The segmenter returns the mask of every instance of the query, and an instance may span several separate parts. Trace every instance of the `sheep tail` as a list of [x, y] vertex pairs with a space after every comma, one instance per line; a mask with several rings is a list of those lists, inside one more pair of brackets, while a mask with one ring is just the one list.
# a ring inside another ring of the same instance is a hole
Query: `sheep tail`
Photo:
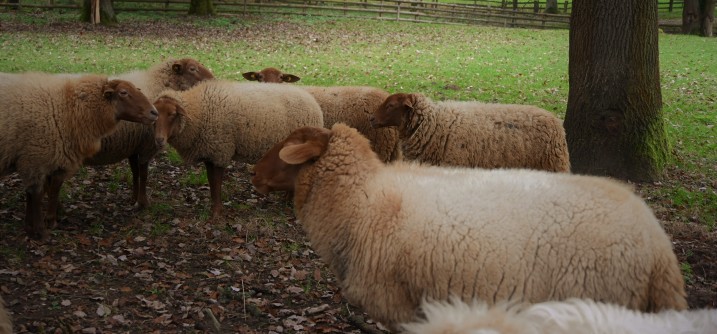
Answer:
[[679, 310], [684, 310], [688, 307], [684, 285], [683, 277], [675, 255], [671, 250], [659, 258], [651, 275], [648, 296], [648, 301], [647, 310], [653, 312], [657, 312], [670, 309]]

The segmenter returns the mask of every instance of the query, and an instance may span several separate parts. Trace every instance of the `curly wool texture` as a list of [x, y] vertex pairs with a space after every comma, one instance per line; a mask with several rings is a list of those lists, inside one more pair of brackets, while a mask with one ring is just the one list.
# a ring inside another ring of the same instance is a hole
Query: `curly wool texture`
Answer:
[[379, 322], [392, 326], [412, 320], [423, 298], [446, 299], [453, 294], [465, 299], [478, 298], [492, 302], [508, 299], [531, 302], [578, 297], [610, 302], [638, 310], [685, 309], [686, 303], [683, 278], [669, 239], [646, 204], [623, 184], [603, 178], [529, 170], [492, 170], [432, 167], [402, 162], [384, 166], [371, 150], [368, 141], [353, 129], [340, 124], [333, 127], [328, 147], [314, 163], [306, 162], [301, 168], [295, 181], [295, 212], [307, 232], [313, 247], [336, 275], [343, 293], [349, 301], [361, 307]]
[[384, 128], [376, 129], [372, 127], [369, 121], [369, 117], [376, 109], [389, 95], [386, 91], [377, 88], [362, 86], [337, 86], [333, 87], [301, 86], [313, 96], [321, 107], [324, 114], [324, 127], [329, 128], [335, 124], [340, 122], [355, 128], [370, 140], [372, 148], [384, 163], [402, 159], [398, 133], [395, 128]]
[[569, 172], [570, 166], [568, 150], [562, 121], [549, 112], [534, 106], [451, 101], [435, 102], [421, 94], [414, 94], [416, 98], [413, 117], [398, 128], [403, 153], [406, 158], [434, 165], [491, 168], [525, 168], [561, 172]]
[[0, 334], [11, 334], [13, 333], [12, 328], [12, 322], [10, 317], [5, 307], [3, 298], [0, 295]]
[[100, 148], [100, 139], [114, 130], [118, 122], [115, 118], [115, 108], [111, 102], [103, 98], [103, 88], [109, 82], [106, 77], [93, 75], [79, 76], [72, 78], [40, 73], [27, 73], [23, 74], [0, 74], [0, 130], [3, 134], [0, 138], [0, 175], [17, 171], [26, 187], [32, 187], [41, 192], [46, 176], [57, 170], [63, 170], [71, 174], [79, 169], [84, 159], [96, 153]]
[[433, 301], [424, 303], [421, 308], [425, 316], [425, 320], [402, 325], [405, 334], [473, 334], [477, 333], [510, 334], [625, 334], [712, 334], [717, 333], [717, 309], [685, 310], [681, 311], [667, 310], [656, 313], [644, 313], [628, 309], [617, 305], [572, 298], [565, 301], [553, 301], [529, 305], [501, 302], [491, 306], [483, 302], [473, 301], [470, 305], [453, 297], [450, 302]]
[[234, 160], [247, 163], [254, 163], [268, 149], [296, 128], [304, 126], [323, 126], [323, 117], [319, 105], [307, 92], [291, 85], [251, 83], [242, 83], [220, 80], [203, 82], [189, 90], [181, 92], [166, 91], [159, 95], [176, 99], [188, 115], [182, 119], [183, 124], [180, 131], [167, 140], [173, 146], [186, 162], [191, 163], [207, 160], [220, 167], [226, 167]]
[[[131, 156], [137, 154], [139, 164], [146, 164], [162, 149], [154, 142], [155, 132], [153, 126], [130, 122], [119, 122], [116, 131], [102, 139], [100, 151], [85, 161], [85, 165], [105, 165], [117, 163]], [[134, 71], [116, 76], [116, 78], [133, 82], [152, 102], [159, 93], [166, 89], [179, 90], [187, 90], [197, 83], [177, 73], [171, 68], [177, 60], [170, 60], [157, 64], [145, 71]], [[192, 59], [199, 66], [203, 66]], [[210, 70], [204, 68], [207, 72]]]

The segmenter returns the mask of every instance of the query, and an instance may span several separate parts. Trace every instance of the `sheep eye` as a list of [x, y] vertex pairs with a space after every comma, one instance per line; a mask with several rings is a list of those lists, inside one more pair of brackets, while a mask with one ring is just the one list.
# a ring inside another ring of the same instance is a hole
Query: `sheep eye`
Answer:
[[125, 90], [120, 90], [119, 95], [123, 97], [126, 97], [128, 94], [129, 93]]

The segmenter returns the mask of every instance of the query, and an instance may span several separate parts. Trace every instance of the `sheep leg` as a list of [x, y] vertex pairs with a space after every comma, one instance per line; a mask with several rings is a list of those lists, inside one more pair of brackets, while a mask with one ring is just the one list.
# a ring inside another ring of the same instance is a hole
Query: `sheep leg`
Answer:
[[139, 155], [133, 155], [129, 157], [129, 162], [132, 174], [133, 190], [132, 200], [136, 205], [139, 210], [141, 210], [149, 206], [149, 201], [146, 192], [148, 169], [149, 163], [139, 163]]
[[224, 167], [215, 166], [212, 162], [205, 161], [205, 166], [206, 166], [212, 204], [212, 209], [211, 218], [217, 218], [220, 216], [222, 207], [221, 194], [221, 188], [224, 172]]
[[46, 241], [49, 237], [49, 233], [44, 223], [42, 215], [42, 200], [44, 193], [41, 189], [41, 187], [31, 186], [26, 189], [26, 207], [25, 226], [26, 232], [31, 239]]
[[44, 221], [46, 222], [46, 226], [51, 229], [56, 227], [57, 223], [57, 219], [59, 207], [60, 208], [59, 195], [63, 181], [64, 183], [65, 176], [64, 172], [60, 171], [56, 171], [47, 177], [46, 190], [48, 200], [46, 210], [46, 215]]

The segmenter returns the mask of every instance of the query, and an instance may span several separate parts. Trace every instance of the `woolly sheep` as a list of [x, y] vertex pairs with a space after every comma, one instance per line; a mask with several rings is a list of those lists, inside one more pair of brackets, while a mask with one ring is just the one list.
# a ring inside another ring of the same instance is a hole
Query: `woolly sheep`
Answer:
[[331, 87], [301, 86], [313, 96], [321, 107], [324, 114], [324, 127], [329, 128], [340, 122], [355, 128], [362, 134], [368, 138], [371, 143], [372, 148], [384, 162], [389, 162], [400, 160], [402, 156], [399, 141], [399, 135], [395, 128], [374, 129], [368, 120], [377, 107], [388, 97], [389, 93], [377, 88], [365, 86], [337, 86]]
[[648, 333], [653, 334], [712, 334], [717, 333], [717, 309], [685, 310], [681, 311], [667, 310], [656, 313], [642, 313], [617, 305], [573, 298], [564, 301], [551, 301], [527, 306], [515, 303], [501, 302], [491, 307], [487, 303], [474, 301], [470, 305], [458, 299], [453, 299], [449, 302], [425, 302], [421, 308], [426, 320], [402, 325], [405, 334], [470, 334], [477, 333], [510, 334], [640, 334]]
[[233, 160], [248, 163], [253, 163], [276, 142], [296, 128], [304, 126], [322, 126], [323, 119], [320, 107], [308, 93], [291, 85], [276, 85], [253, 83], [242, 83], [215, 80], [204, 82], [185, 92], [166, 91], [161, 94], [155, 103], [160, 115], [156, 125], [156, 141], [160, 143], [169, 142], [187, 163], [204, 162], [207, 172], [212, 203], [212, 217], [218, 217], [221, 210], [221, 185], [225, 167]]
[[[146, 190], [149, 164], [152, 158], [158, 153], [161, 148], [155, 144], [155, 134], [154, 127], [143, 124], [131, 122], [120, 122], [114, 132], [102, 139], [100, 152], [85, 160], [84, 164], [91, 166], [109, 165], [127, 159], [132, 173], [132, 200], [138, 209], [142, 209], [150, 205]], [[196, 60], [191, 58], [185, 58], [177, 60], [170, 60], [157, 64], [145, 71], [134, 71], [109, 78], [131, 81], [138, 88], [152, 101], [156, 95], [165, 89], [185, 90], [204, 80], [214, 79], [212, 72]], [[57, 209], [59, 205], [59, 193], [61, 186], [61, 182], [52, 184], [48, 191], [48, 208], [46, 220], [54, 222], [57, 216]]]
[[[324, 127], [329, 128], [335, 124], [341, 122], [355, 128], [370, 140], [372, 147], [384, 162], [389, 162], [401, 159], [398, 134], [394, 128], [374, 129], [368, 120], [376, 108], [390, 95], [386, 92], [377, 88], [362, 86], [336, 86], [332, 87], [302, 86], [315, 98], [321, 107], [324, 114]], [[247, 72], [243, 74], [244, 78], [266, 83], [296, 82], [299, 78], [290, 74], [285, 74], [273, 67], [268, 67], [259, 72]]]
[[548, 111], [533, 106], [451, 101], [435, 102], [421, 94], [396, 93], [390, 96], [376, 109], [370, 121], [374, 127], [397, 127], [403, 153], [407, 159], [414, 160], [434, 165], [492, 168], [526, 168], [568, 173], [570, 168], [565, 132], [561, 121]]
[[13, 333], [12, 328], [12, 322], [10, 317], [5, 307], [3, 298], [0, 295], [0, 334], [11, 334]]
[[531, 302], [571, 298], [588, 298], [620, 304], [638, 310], [685, 309], [686, 303], [683, 278], [669, 239], [646, 204], [622, 184], [605, 178], [519, 169], [482, 169], [437, 167], [408, 162], [382, 164], [370, 147], [368, 141], [354, 129], [339, 123], [330, 129], [300, 128], [273, 147], [255, 165], [252, 183], [258, 192], [293, 191], [295, 216], [301, 221], [314, 249], [334, 273], [347, 300], [361, 307], [377, 320], [395, 329], [397, 324], [413, 320], [422, 298], [446, 299], [453, 293], [464, 299], [480, 298], [492, 302], [508, 299]]
[[[109, 80], [103, 76], [89, 75], [72, 78], [40, 73], [11, 74], [3, 72], [0, 76], [0, 134], [0, 175], [17, 171], [26, 189], [26, 230], [31, 238], [46, 240], [49, 235], [43, 220], [41, 207], [45, 187], [53, 187], [75, 173], [81, 166], [84, 159], [96, 153], [100, 148], [100, 139], [113, 131], [120, 120], [151, 124], [157, 117], [157, 112], [148, 99], [130, 82], [123, 80]], [[55, 221], [49, 221], [51, 228]]]
[[291, 83], [299, 81], [301, 78], [292, 74], [286, 74], [277, 69], [273, 67], [269, 67], [257, 72], [252, 71], [243, 73], [242, 75], [246, 80], [255, 81], [266, 83]]

